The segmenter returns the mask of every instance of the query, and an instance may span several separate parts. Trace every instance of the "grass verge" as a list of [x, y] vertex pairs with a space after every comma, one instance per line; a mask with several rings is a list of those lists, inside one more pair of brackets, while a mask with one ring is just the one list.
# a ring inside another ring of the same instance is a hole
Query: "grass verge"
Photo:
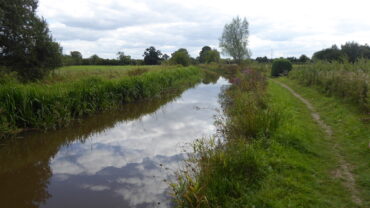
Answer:
[[370, 128], [368, 116], [356, 107], [353, 103], [334, 96], [329, 97], [324, 95], [314, 88], [303, 87], [296, 81], [285, 78], [280, 78], [279, 80], [295, 89], [299, 93], [313, 104], [317, 111], [321, 116], [321, 118], [324, 122], [332, 127], [333, 131], [333, 138], [338, 145], [337, 147], [344, 157], [352, 166], [352, 173], [355, 175], [358, 188], [362, 193], [362, 198], [364, 201], [363, 207], [370, 207], [370, 146], [369, 148], [370, 140]]
[[219, 129], [223, 134], [221, 140], [213, 139], [209, 140], [205, 139], [197, 140], [193, 145], [194, 152], [189, 154], [189, 158], [182, 169], [177, 173], [177, 181], [171, 185], [173, 190], [172, 194], [177, 207], [302, 207], [355, 207], [351, 200], [350, 195], [343, 187], [339, 180], [332, 177], [331, 172], [336, 166], [336, 162], [331, 152], [330, 144], [321, 128], [312, 119], [307, 107], [286, 90], [271, 81], [265, 92], [263, 88], [256, 89], [250, 79], [246, 83], [242, 84], [244, 80], [236, 79], [233, 85], [248, 85], [252, 88], [236, 87], [226, 95], [226, 118], [222, 120]]

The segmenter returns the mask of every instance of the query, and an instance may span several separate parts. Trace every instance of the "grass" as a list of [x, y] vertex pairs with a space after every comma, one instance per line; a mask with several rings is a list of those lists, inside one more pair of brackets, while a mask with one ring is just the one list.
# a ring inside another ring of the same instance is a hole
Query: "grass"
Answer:
[[370, 128], [368, 115], [365, 114], [353, 105], [354, 104], [334, 96], [325, 96], [314, 88], [308, 88], [298, 84], [298, 82], [284, 78], [281, 79], [281, 81], [293, 88], [312, 103], [320, 114], [325, 123], [331, 126], [334, 132], [334, 139], [339, 144], [338, 148], [348, 162], [352, 164], [352, 170], [355, 175], [358, 188], [362, 191], [362, 198], [364, 201], [364, 207], [370, 207], [370, 150], [369, 146], [370, 140]]
[[120, 78], [124, 76], [130, 76], [130, 72], [139, 70], [152, 71], [157, 71], [165, 69], [172, 69], [179, 68], [176, 66], [165, 66], [161, 65], [149, 66], [106, 66], [90, 65], [85, 66], [68, 66], [59, 68], [54, 71], [47, 77], [43, 80], [41, 82], [45, 84], [53, 84], [59, 82], [67, 82], [79, 80], [82, 78], [94, 77], [98, 77], [106, 79], [113, 79]]
[[[227, 117], [219, 121], [219, 130], [222, 134], [221, 140], [215, 139], [199, 139], [193, 145], [194, 152], [189, 154], [189, 158], [177, 175], [177, 181], [172, 184], [174, 201], [177, 207], [294, 207], [355, 207], [351, 200], [350, 195], [343, 187], [340, 181], [332, 176], [331, 172], [337, 165], [329, 142], [325, 137], [325, 133], [312, 119], [309, 111], [304, 104], [297, 99], [286, 90], [271, 81], [264, 93], [263, 84], [253, 86], [250, 80], [240, 86], [248, 85], [253, 87], [235, 87], [245, 80], [233, 80], [234, 85], [226, 95], [227, 99], [222, 104], [228, 106], [225, 113]], [[239, 104], [247, 102], [246, 108]], [[250, 99], [245, 99], [241, 93], [245, 94]], [[251, 119], [257, 122], [250, 122]]]
[[145, 71], [136, 75], [128, 76], [124, 76], [112, 79], [96, 76], [81, 78], [68, 82], [57, 82], [53, 84], [37, 83], [22, 84], [18, 83], [4, 83], [0, 88], [0, 121], [0, 138], [9, 136], [9, 134], [16, 134], [19, 130], [30, 129], [52, 129], [64, 126], [75, 118], [112, 108], [123, 103], [155, 97], [172, 89], [178, 89], [200, 81], [202, 74], [201, 70], [196, 67], [177, 67], [177, 68], [157, 70]]

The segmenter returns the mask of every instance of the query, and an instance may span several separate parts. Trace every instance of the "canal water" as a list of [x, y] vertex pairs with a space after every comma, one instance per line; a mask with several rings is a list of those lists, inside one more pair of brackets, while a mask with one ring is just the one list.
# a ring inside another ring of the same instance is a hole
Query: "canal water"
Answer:
[[218, 97], [222, 87], [228, 83], [225, 79], [219, 78], [217, 82], [206, 84], [202, 83], [181, 93], [169, 95], [164, 98], [124, 105], [121, 109], [92, 116], [67, 128], [43, 133], [28, 133], [16, 139], [0, 145], [0, 207], [9, 208], [27, 208], [36, 207], [55, 208], [108, 207], [112, 208], [137, 207], [170, 207], [168, 181], [181, 164], [186, 155], [184, 151], [189, 143], [200, 137], [208, 137], [215, 133], [214, 116], [219, 108]]

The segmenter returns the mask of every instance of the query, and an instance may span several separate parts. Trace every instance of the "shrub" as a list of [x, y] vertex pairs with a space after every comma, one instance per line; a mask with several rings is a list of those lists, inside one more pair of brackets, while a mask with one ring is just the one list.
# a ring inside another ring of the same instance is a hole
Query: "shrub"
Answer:
[[271, 73], [272, 78], [273, 77], [277, 77], [283, 74], [287, 74], [288, 72], [292, 70], [292, 65], [290, 61], [280, 58], [282, 59], [277, 59], [273, 61]]

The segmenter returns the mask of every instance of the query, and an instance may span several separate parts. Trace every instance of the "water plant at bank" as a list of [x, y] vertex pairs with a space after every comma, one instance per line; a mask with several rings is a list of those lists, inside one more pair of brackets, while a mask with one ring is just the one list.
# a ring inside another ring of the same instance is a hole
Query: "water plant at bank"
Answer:
[[0, 138], [16, 133], [22, 130], [33, 129], [52, 129], [64, 126], [69, 123], [72, 119], [92, 114], [92, 113], [116, 107], [122, 103], [133, 102], [142, 99], [148, 99], [170, 91], [185, 87], [200, 81], [202, 77], [202, 70], [196, 67], [180, 67], [178, 68], [147, 72], [137, 76], [130, 76], [114, 79], [108, 79], [93, 77], [72, 82], [58, 83], [50, 85], [34, 83], [25, 84], [13, 83], [6, 83], [0, 86]]

